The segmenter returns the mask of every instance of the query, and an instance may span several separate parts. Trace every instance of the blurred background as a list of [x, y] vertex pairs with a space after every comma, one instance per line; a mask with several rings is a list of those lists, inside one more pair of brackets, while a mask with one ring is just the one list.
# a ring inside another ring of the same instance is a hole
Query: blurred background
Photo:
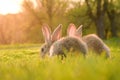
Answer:
[[117, 38], [120, 37], [120, 0], [3, 0], [5, 1], [0, 1], [0, 44], [11, 44], [30, 43], [40, 43], [44, 42], [43, 36], [42, 33], [41, 28], [44, 23], [48, 24], [52, 31], [60, 24], [63, 24], [63, 36], [67, 35], [66, 34], [66, 30], [69, 24], [72, 23], [74, 23], [78, 28], [82, 23], [83, 27], [83, 35], [91, 34], [93, 33], [97, 34], [100, 38], [105, 39], [109, 39], [115, 37]]

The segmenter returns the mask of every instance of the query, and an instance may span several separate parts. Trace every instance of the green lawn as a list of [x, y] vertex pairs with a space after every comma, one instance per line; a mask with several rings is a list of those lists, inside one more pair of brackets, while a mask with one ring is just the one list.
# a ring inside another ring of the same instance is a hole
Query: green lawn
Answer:
[[91, 53], [90, 53], [85, 60], [82, 55], [75, 56], [77, 55], [73, 56], [68, 55], [67, 58], [62, 61], [56, 57], [52, 58], [48, 58], [47, 56], [44, 60], [40, 58], [39, 51], [40, 46], [39, 44], [35, 45], [15, 45], [9, 46], [11, 45], [5, 46], [0, 46], [0, 80], [120, 80], [120, 39], [111, 39], [104, 42], [108, 45], [110, 45], [109, 46], [111, 50], [111, 59], [105, 59], [104, 57], [100, 56], [96, 56]]

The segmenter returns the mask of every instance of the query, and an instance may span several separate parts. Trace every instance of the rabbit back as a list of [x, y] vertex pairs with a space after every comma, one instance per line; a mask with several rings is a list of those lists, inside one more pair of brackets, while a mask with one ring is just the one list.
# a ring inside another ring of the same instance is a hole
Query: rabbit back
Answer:
[[94, 51], [99, 54], [101, 54], [104, 50], [106, 52], [106, 56], [109, 57], [110, 57], [110, 50], [108, 46], [96, 35], [94, 34], [88, 34], [90, 35], [83, 36], [82, 40], [83, 38], [83, 42], [84, 40], [88, 46], [88, 48], [92, 49]]
[[82, 53], [84, 54], [82, 55], [86, 55], [88, 51], [87, 48], [87, 46], [85, 42], [77, 38], [73, 37], [67, 37], [63, 38], [53, 43], [53, 44], [50, 49], [50, 56], [52, 56], [56, 54], [59, 55], [64, 54], [64, 50], [71, 51], [72, 48], [72, 51], [78, 51]]

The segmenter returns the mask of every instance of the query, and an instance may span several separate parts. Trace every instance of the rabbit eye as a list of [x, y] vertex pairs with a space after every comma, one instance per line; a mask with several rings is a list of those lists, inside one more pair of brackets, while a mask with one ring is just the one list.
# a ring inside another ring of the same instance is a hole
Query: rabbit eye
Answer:
[[43, 52], [44, 50], [42, 47], [41, 51]]

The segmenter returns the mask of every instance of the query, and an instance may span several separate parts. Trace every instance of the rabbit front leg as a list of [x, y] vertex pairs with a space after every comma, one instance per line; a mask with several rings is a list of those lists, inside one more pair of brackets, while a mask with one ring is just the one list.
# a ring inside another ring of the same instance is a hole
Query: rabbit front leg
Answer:
[[62, 52], [57, 55], [57, 56], [61, 58], [61, 60], [62, 60], [67, 57], [65, 53], [63, 52]]

